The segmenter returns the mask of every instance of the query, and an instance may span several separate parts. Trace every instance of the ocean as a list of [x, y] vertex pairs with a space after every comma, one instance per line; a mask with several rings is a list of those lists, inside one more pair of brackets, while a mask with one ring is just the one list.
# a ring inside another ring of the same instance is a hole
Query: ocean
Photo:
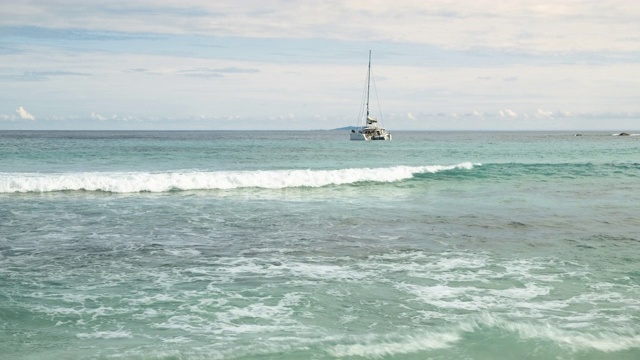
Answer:
[[393, 132], [392, 142], [351, 142], [347, 131], [96, 132], [70, 131], [34, 132], [0, 131], [0, 358], [15, 359], [640, 359], [640, 136], [612, 136], [612, 132], [585, 132], [579, 137], [570, 132]]

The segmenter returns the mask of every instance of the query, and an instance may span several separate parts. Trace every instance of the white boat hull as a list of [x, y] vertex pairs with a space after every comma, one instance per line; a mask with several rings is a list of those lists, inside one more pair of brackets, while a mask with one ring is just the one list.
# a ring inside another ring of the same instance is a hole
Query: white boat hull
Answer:
[[353, 132], [351, 133], [350, 134], [350, 140], [364, 141], [379, 140], [385, 141], [389, 141], [393, 138], [392, 137], [390, 133], [386, 133], [381, 135], [373, 136], [366, 134], [364, 134], [359, 132], [355, 133]]

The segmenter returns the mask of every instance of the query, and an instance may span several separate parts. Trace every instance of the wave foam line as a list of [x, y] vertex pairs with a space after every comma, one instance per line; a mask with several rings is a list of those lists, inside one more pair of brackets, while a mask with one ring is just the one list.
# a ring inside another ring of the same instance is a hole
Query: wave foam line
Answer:
[[409, 335], [399, 339], [391, 339], [391, 335], [384, 338], [374, 338], [362, 343], [358, 343], [345, 345], [337, 345], [326, 351], [334, 357], [360, 357], [377, 358], [397, 356], [401, 354], [410, 354], [425, 351], [443, 349], [451, 347], [457, 342], [461, 340], [461, 336], [456, 333], [423, 333], [421, 334]]
[[640, 348], [640, 336], [636, 327], [631, 328], [623, 324], [619, 324], [615, 327], [603, 326], [599, 329], [595, 324], [588, 328], [593, 332], [581, 332], [571, 329], [564, 329], [558, 325], [546, 324], [534, 324], [509, 321], [488, 313], [482, 313], [469, 328], [468, 324], [461, 326], [461, 330], [470, 332], [477, 331], [484, 331], [483, 325], [504, 330], [516, 334], [522, 339], [541, 339], [551, 341], [570, 348], [584, 351], [595, 350], [603, 352], [614, 352], [623, 351]]
[[158, 173], [138, 172], [100, 172], [44, 174], [38, 173], [0, 173], [0, 193], [73, 191], [99, 191], [119, 193], [148, 192], [165, 192], [175, 190], [205, 190], [251, 188], [279, 189], [294, 187], [320, 187], [330, 185], [339, 185], [363, 182], [395, 182], [411, 178], [416, 174], [437, 172], [458, 169], [471, 169], [474, 165], [469, 162], [455, 165], [445, 166], [437, 165], [413, 167], [407, 166], [399, 166], [384, 168], [357, 168], [334, 170], [284, 170], [262, 171], [229, 171], [211, 172], [191, 171]]

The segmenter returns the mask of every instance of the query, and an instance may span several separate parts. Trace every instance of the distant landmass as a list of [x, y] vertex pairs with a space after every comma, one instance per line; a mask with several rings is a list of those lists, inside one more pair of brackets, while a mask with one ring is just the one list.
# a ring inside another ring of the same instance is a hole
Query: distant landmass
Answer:
[[352, 126], [348, 126], [346, 127], [336, 128], [332, 130], [345, 130], [347, 131], [360, 129], [360, 127]]

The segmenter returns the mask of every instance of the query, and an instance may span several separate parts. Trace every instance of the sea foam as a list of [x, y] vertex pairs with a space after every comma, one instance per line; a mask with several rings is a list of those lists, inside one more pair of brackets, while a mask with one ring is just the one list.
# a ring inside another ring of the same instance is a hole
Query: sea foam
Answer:
[[244, 188], [255, 188], [276, 189], [300, 187], [321, 187], [329, 185], [340, 185], [364, 182], [396, 182], [412, 178], [415, 174], [430, 173], [458, 169], [471, 169], [475, 165], [469, 162], [455, 165], [445, 166], [438, 165], [424, 166], [398, 166], [383, 168], [355, 168], [330, 170], [216, 171], [218, 172], [202, 171], [147, 172], [92, 172], [70, 173], [0, 173], [0, 193], [74, 191], [99, 191], [119, 193], [150, 192], [163, 192], [181, 190], [218, 190]]
[[338, 345], [326, 350], [328, 353], [335, 357], [358, 357], [379, 358], [393, 356], [397, 356], [401, 354], [409, 354], [424, 351], [443, 349], [450, 347], [461, 339], [460, 335], [456, 333], [428, 333], [425, 332], [412, 335], [407, 335], [403, 338], [395, 339], [391, 336], [373, 338], [361, 343]]

